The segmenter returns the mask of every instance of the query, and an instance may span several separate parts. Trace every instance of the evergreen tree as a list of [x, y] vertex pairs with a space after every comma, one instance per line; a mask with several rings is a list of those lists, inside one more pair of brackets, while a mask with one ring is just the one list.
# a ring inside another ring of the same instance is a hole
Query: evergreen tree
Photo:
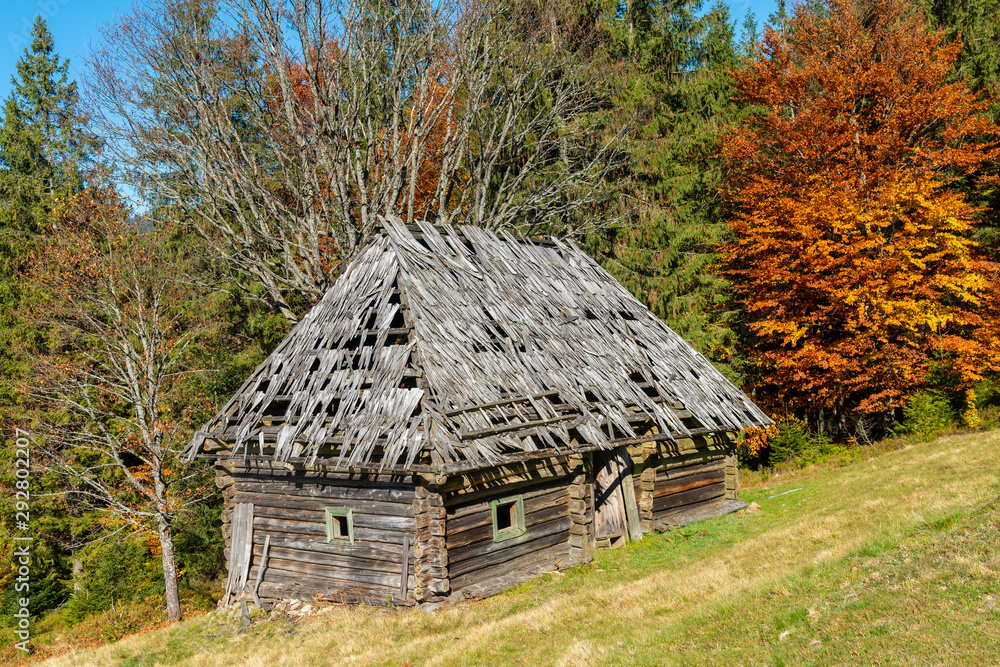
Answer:
[[96, 149], [96, 141], [86, 133], [75, 82], [69, 80], [68, 60], [59, 58], [44, 20], [39, 16], [34, 23], [31, 44], [17, 63], [17, 76], [12, 78], [13, 89], [5, 103], [0, 132], [0, 368], [3, 372], [4, 386], [0, 388], [0, 405], [8, 406], [13, 398], [8, 382], [17, 373], [14, 351], [28, 333], [15, 318], [22, 297], [17, 278], [37, 236], [52, 227], [68, 197], [81, 190], [83, 186], [82, 168]]
[[[1000, 123], [1000, 0], [919, 0], [915, 4], [923, 10], [931, 27], [945, 31], [948, 40], [961, 39], [962, 47], [952, 72], [953, 80], [962, 80], [975, 93], [983, 92], [991, 102], [990, 112], [994, 122]], [[965, 188], [966, 196], [986, 210], [983, 226], [976, 230], [974, 237], [995, 259], [1000, 259], [1000, 192], [996, 188], [978, 189], [969, 181]]]
[[995, 120], [1000, 119], [1000, 101], [997, 96], [1000, 91], [1000, 0], [921, 0], [915, 4], [923, 9], [932, 27], [945, 30], [949, 39], [961, 38], [963, 46], [955, 65], [954, 73], [956, 80], [963, 80], [975, 92], [988, 91], [993, 100], [992, 113]]
[[[33, 409], [20, 400], [15, 384], [26, 375], [27, 351], [45, 346], [42, 331], [25, 321], [33, 300], [21, 277], [41, 236], [51, 231], [84, 183], [82, 169], [98, 146], [85, 130], [75, 83], [69, 80], [68, 61], [59, 59], [43, 18], [38, 17], [34, 24], [31, 44], [19, 61], [10, 96], [6, 100], [0, 125], [0, 425], [5, 439], [13, 440], [15, 426], [26, 427]], [[34, 559], [46, 568], [32, 573], [31, 613], [39, 613], [62, 602], [67, 592], [62, 580], [69, 575], [64, 549], [73, 546], [70, 522], [81, 519], [71, 517], [52, 479], [36, 478], [31, 505], [39, 518], [32, 521]], [[0, 539], [8, 544], [7, 526], [13, 525], [15, 497], [11, 494], [0, 505]], [[14, 449], [7, 447], [0, 449], [0, 484], [12, 486], [14, 465], [8, 464]], [[0, 598], [0, 615], [11, 612], [16, 598], [11, 587]], [[0, 561], [0, 572], [8, 564]]]
[[607, 269], [665, 322], [720, 366], [732, 379], [738, 379], [738, 360], [733, 356], [734, 340], [727, 314], [718, 308], [725, 301], [726, 283], [711, 272], [716, 246], [728, 238], [717, 190], [723, 176], [715, 158], [719, 147], [720, 128], [740, 117], [740, 107], [732, 101], [728, 74], [739, 62], [728, 7], [719, 1], [704, 14], [700, 0], [675, 3], [647, 2], [645, 13], [651, 19], [636, 24], [632, 51], [620, 50], [626, 60], [624, 90], [615, 101], [614, 115], [631, 118], [632, 130], [626, 145], [632, 159], [630, 177], [634, 205], [628, 223], [609, 235], [592, 241], [592, 247]]

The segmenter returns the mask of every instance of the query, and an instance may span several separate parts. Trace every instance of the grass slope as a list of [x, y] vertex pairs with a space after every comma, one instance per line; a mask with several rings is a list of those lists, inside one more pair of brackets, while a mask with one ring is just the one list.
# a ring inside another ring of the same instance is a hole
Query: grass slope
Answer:
[[537, 579], [495, 598], [431, 614], [366, 608], [337, 608], [303, 621], [275, 620], [254, 624], [248, 634], [237, 635], [239, 624], [212, 616], [192, 618], [174, 626], [94, 650], [63, 655], [51, 663], [58, 665], [388, 665], [795, 664], [1000, 664], [1000, 433], [948, 437], [910, 446], [864, 461], [785, 474], [741, 493], [742, 498], [762, 505], [760, 514], [734, 514], [599, 554], [591, 564]]

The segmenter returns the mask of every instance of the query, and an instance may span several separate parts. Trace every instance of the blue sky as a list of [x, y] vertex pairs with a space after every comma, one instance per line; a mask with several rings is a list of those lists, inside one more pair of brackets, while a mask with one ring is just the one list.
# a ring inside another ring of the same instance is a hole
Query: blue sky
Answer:
[[[60, 56], [70, 60], [70, 69], [75, 79], [79, 80], [82, 66], [91, 46], [98, 40], [100, 27], [114, 20], [120, 10], [127, 11], [131, 5], [131, 0], [43, 0], [39, 1], [13, 0], [0, 0], [0, 92], [0, 100], [5, 100], [9, 94], [11, 77], [16, 74], [16, 63], [30, 43], [30, 29], [35, 17], [40, 14], [44, 17], [54, 38], [56, 49]], [[734, 0], [729, 6], [738, 31], [748, 7], [753, 10], [758, 22], [763, 22], [776, 6], [776, 0]], [[711, 0], [706, 0], [705, 6], [710, 5]]]

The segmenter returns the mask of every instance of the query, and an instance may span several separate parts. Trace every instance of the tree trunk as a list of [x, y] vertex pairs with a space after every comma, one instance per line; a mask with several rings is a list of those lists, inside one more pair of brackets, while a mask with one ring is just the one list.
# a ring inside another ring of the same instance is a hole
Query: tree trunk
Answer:
[[178, 621], [181, 617], [181, 611], [179, 601], [176, 565], [171, 536], [171, 530], [168, 520], [162, 516], [158, 520], [158, 533], [162, 556], [162, 564], [164, 577], [167, 614], [169, 621]]

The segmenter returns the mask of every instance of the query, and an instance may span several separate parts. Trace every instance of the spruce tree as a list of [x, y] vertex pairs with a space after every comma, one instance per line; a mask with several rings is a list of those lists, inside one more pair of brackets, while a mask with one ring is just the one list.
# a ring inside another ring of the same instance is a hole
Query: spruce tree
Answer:
[[5, 102], [0, 130], [0, 368], [3, 372], [3, 384], [0, 388], [0, 406], [8, 408], [13, 398], [9, 385], [11, 378], [17, 376], [15, 350], [22, 345], [27, 332], [16, 316], [22, 297], [17, 277], [30, 253], [36, 237], [50, 229], [56, 221], [60, 206], [83, 186], [82, 169], [96, 149], [96, 141], [86, 133], [76, 83], [69, 79], [69, 60], [59, 58], [44, 20], [39, 15], [32, 28], [32, 41], [17, 64], [17, 76], [12, 77], [12, 91]]
[[[83, 170], [98, 145], [86, 132], [75, 83], [69, 80], [68, 61], [59, 58], [44, 20], [39, 16], [33, 26], [32, 41], [17, 64], [17, 72], [0, 120], [0, 426], [6, 442], [14, 440], [14, 427], [26, 427], [35, 409], [20, 397], [16, 384], [25, 376], [29, 355], [46, 344], [43, 332], [27, 320], [27, 313], [33, 309], [33, 297], [25, 288], [23, 274], [42, 235], [51, 233], [58, 223], [60, 213], [84, 186]], [[31, 613], [35, 615], [59, 604], [68, 594], [63, 580], [68, 576], [65, 548], [72, 536], [71, 519], [52, 479], [37, 478], [33, 493], [33, 558], [46, 567], [34, 574], [31, 583]], [[0, 540], [8, 543], [14, 516], [14, 495], [0, 503]], [[0, 448], [0, 485], [13, 486], [12, 447]], [[17, 598], [12, 588], [0, 596], [0, 617], [12, 611]]]
[[629, 182], [634, 204], [629, 221], [610, 236], [594, 240], [591, 250], [597, 252], [604, 266], [657, 315], [737, 381], [739, 376], [732, 328], [720, 306], [726, 299], [726, 283], [712, 272], [716, 246], [729, 235], [717, 190], [723, 176], [714, 156], [719, 152], [720, 129], [738, 117], [741, 108], [732, 101], [728, 73], [739, 61], [729, 9], [719, 1], [704, 13], [700, 0], [673, 3], [648, 2], [645, 11], [631, 10], [650, 19], [634, 23], [631, 50], [619, 49], [629, 61], [622, 93], [614, 102], [616, 116], [632, 118], [630, 137], [626, 143], [631, 159]]

